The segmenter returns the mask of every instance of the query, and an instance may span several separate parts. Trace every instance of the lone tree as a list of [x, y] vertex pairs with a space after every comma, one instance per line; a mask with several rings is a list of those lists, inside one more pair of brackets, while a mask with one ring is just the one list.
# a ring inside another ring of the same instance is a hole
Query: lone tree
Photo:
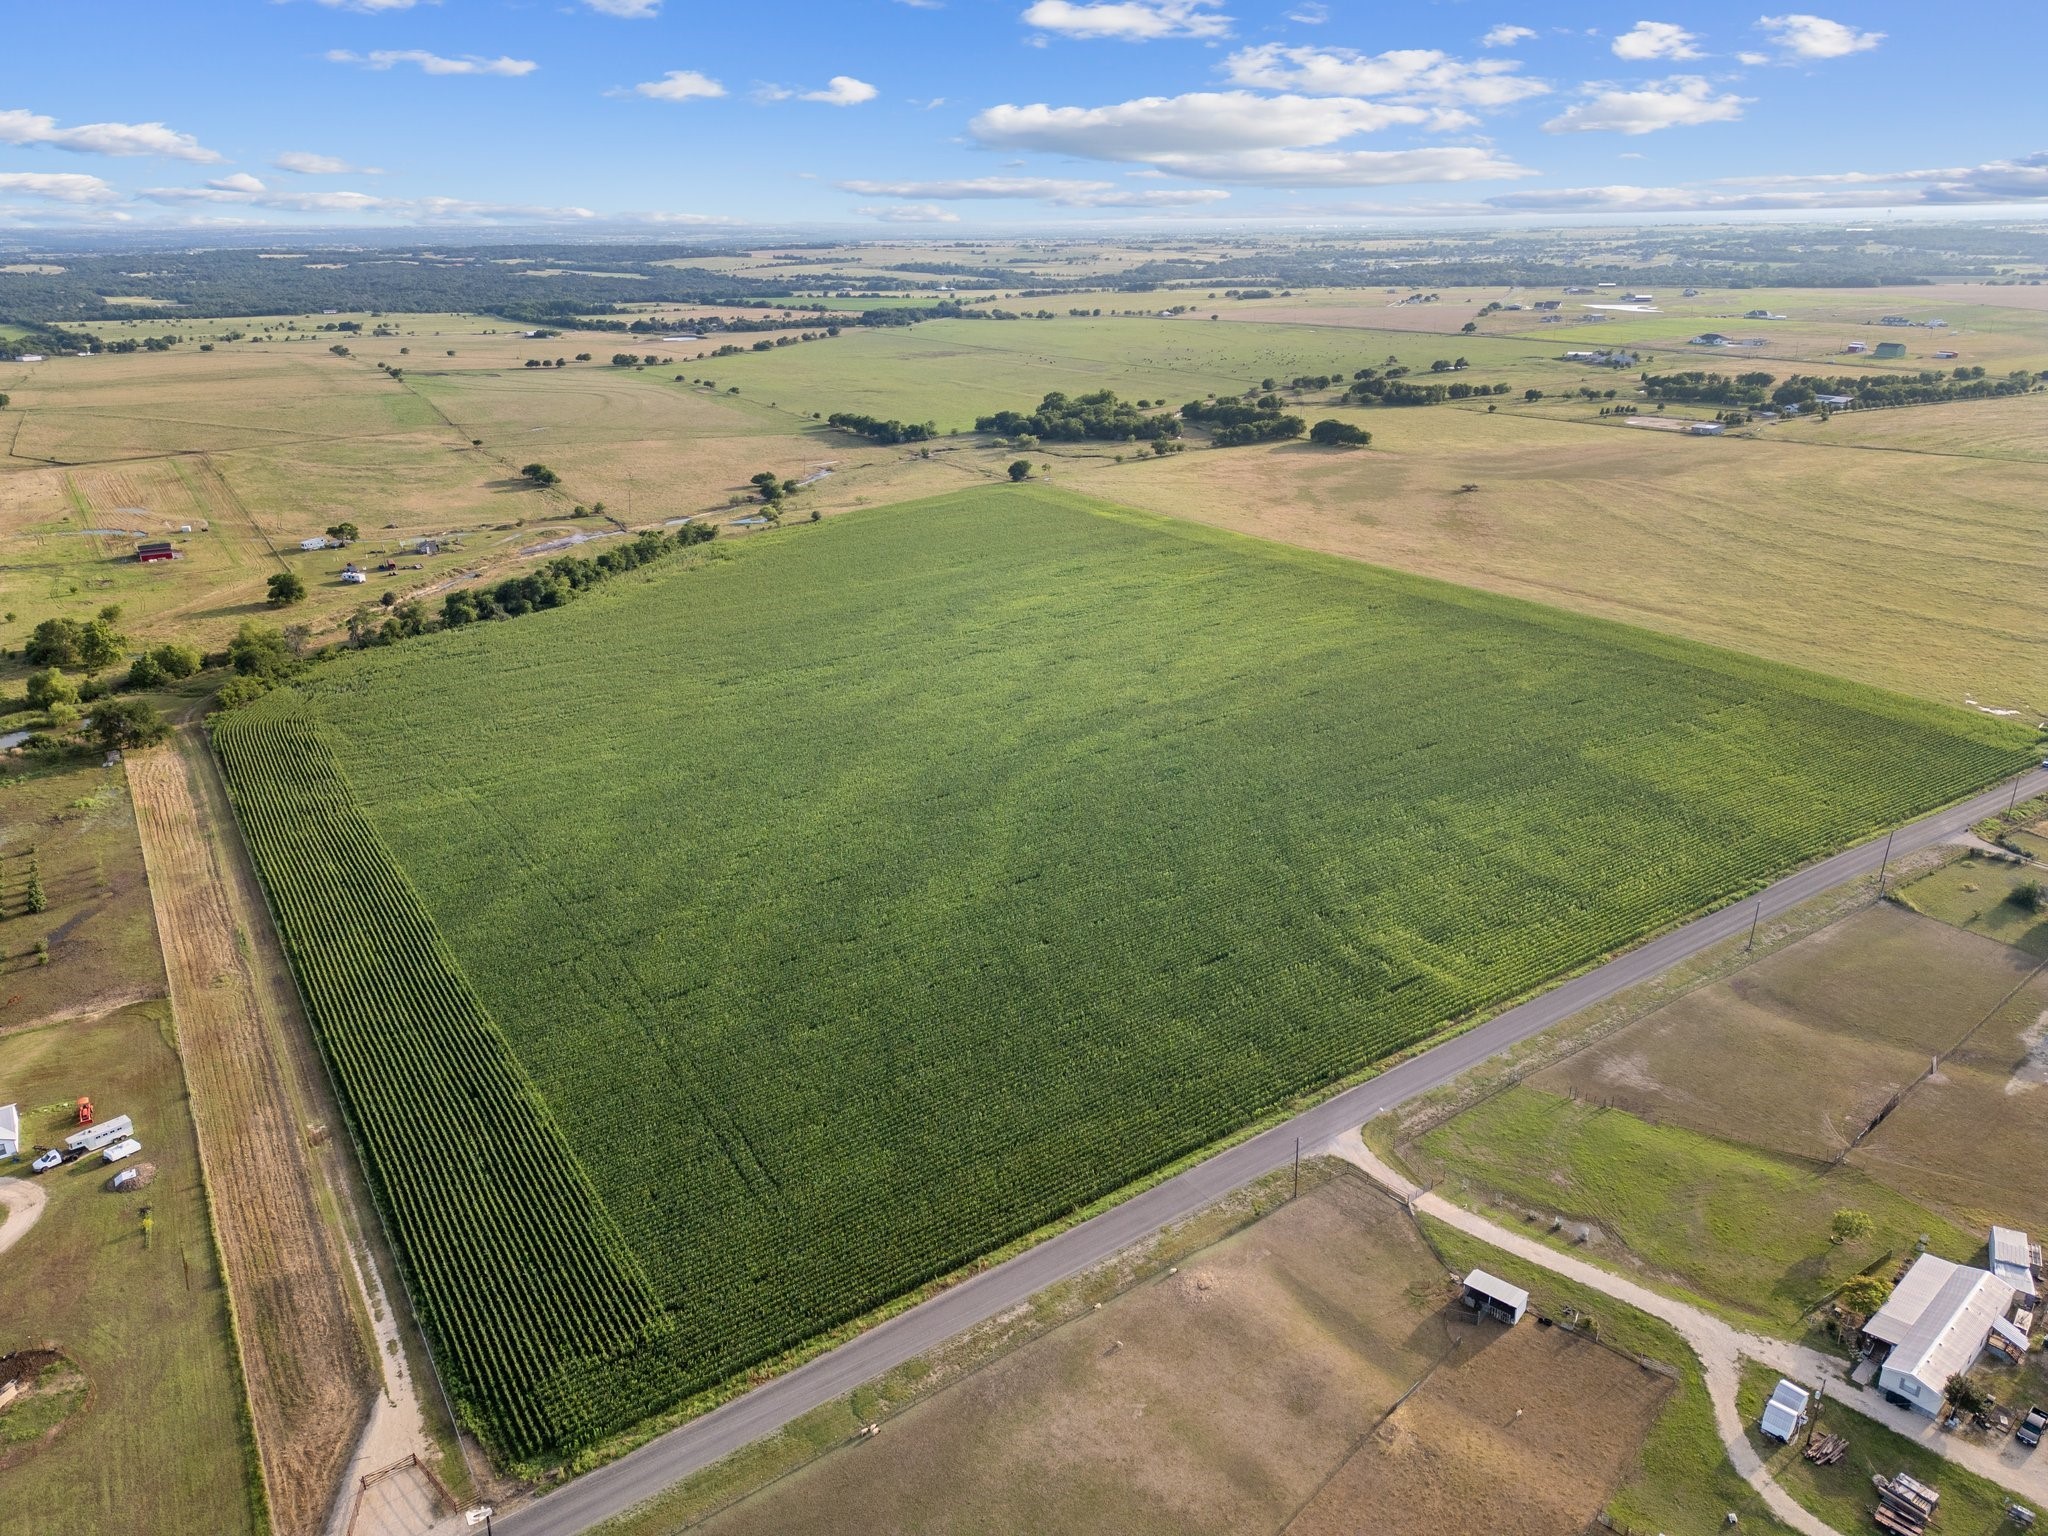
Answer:
[[344, 545], [355, 542], [360, 538], [359, 528], [352, 522], [344, 521], [325, 529], [327, 536]]
[[106, 618], [98, 618], [81, 627], [77, 644], [77, 660], [91, 677], [120, 659], [126, 644], [124, 637], [117, 633]]
[[1008, 467], [1008, 474], [1011, 482], [1023, 482], [1030, 477], [1032, 466], [1029, 460], [1019, 459], [1011, 463]]
[[534, 485], [540, 487], [556, 485], [560, 480], [559, 474], [543, 463], [535, 462], [522, 467], [521, 475]]
[[1831, 1242], [1837, 1245], [1858, 1241], [1868, 1237], [1874, 1231], [1875, 1223], [1868, 1213], [1858, 1209], [1845, 1207], [1837, 1210], [1831, 1219], [1829, 1232]]
[[1369, 445], [1371, 439], [1369, 432], [1353, 424], [1333, 419], [1326, 419], [1316, 423], [1311, 429], [1309, 435], [1311, 442], [1322, 446], [1343, 447], [1361, 447]]
[[28, 677], [26, 686], [28, 707], [37, 710], [47, 710], [54, 704], [67, 704], [77, 701], [77, 688], [56, 666], [45, 670], [33, 673]]
[[292, 571], [273, 573], [268, 580], [266, 601], [269, 607], [280, 608], [302, 601], [307, 591], [304, 580]]
[[168, 733], [168, 726], [157, 709], [145, 700], [131, 698], [101, 701], [95, 704], [89, 734], [97, 746], [109, 751], [150, 745], [162, 740]]
[[750, 482], [756, 489], [764, 503], [773, 504], [780, 501], [786, 495], [782, 478], [772, 471], [764, 471], [750, 476]]
[[1892, 1286], [1879, 1275], [1858, 1275], [1842, 1287], [1836, 1298], [1837, 1303], [1846, 1310], [1866, 1318], [1877, 1312], [1891, 1295]]

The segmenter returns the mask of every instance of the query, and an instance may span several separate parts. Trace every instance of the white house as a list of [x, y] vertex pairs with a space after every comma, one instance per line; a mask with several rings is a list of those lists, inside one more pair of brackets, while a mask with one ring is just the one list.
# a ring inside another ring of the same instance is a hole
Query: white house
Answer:
[[2002, 1322], [2014, 1296], [2012, 1287], [1988, 1271], [1955, 1264], [1925, 1253], [1914, 1262], [1883, 1307], [1864, 1326], [1865, 1337], [1889, 1348], [1877, 1375], [1878, 1388], [1930, 1416], [1939, 1415], [1950, 1379], [1972, 1367], [1997, 1322]]
[[1512, 1326], [1526, 1314], [1530, 1296], [1526, 1290], [1499, 1279], [1482, 1270], [1475, 1269], [1466, 1276], [1463, 1282], [1462, 1302], [1465, 1306], [1474, 1310], [1482, 1317], [1491, 1317]]
[[316, 536], [300, 540], [299, 548], [303, 551], [320, 551], [328, 547], [329, 541], [325, 536]]
[[20, 1145], [20, 1128], [18, 1107], [14, 1104], [0, 1105], [0, 1159], [10, 1159], [19, 1155]]
[[45, 356], [41, 354], [23, 354], [15, 360], [25, 364], [33, 364], [45, 361]]
[[1816, 394], [1815, 402], [1833, 409], [1845, 409], [1854, 405], [1854, 397], [1846, 395], [1834, 394]]
[[1687, 425], [1685, 431], [1690, 435], [1723, 435], [1727, 429], [1725, 423], [1718, 422], [1696, 421]]
[[1805, 1420], [1811, 1396], [1807, 1390], [1788, 1380], [1780, 1379], [1762, 1413], [1759, 1427], [1764, 1435], [1789, 1443], [1798, 1432]]

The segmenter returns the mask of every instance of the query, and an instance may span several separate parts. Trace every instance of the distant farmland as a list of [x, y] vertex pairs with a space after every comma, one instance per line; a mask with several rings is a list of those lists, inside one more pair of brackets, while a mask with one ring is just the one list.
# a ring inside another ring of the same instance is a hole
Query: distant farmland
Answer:
[[1285, 1101], [1800, 861], [2024, 766], [2024, 730], [1681, 641], [1026, 487], [991, 488], [760, 536], [702, 567], [623, 581], [564, 610], [351, 656], [218, 730], [237, 800], [346, 1097], [457, 1392], [490, 1437], [522, 1457], [575, 1448], [1081, 1206]]

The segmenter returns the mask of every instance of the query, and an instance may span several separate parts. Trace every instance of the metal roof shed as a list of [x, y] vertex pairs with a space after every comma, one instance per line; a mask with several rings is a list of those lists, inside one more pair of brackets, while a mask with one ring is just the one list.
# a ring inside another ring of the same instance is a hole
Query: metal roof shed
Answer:
[[0, 1105], [0, 1158], [11, 1158], [19, 1155], [20, 1137], [19, 1112], [15, 1104]]
[[1761, 1433], [1788, 1444], [1802, 1425], [1810, 1400], [1810, 1392], [1788, 1380], [1780, 1379], [1764, 1409], [1760, 1423]]
[[1990, 1271], [2021, 1295], [2037, 1297], [2038, 1291], [2033, 1272], [2028, 1234], [2014, 1229], [1992, 1226], [1989, 1241]]
[[1518, 1323], [1528, 1310], [1529, 1292], [1475, 1268], [1463, 1281], [1463, 1303], [1483, 1316], [1491, 1316], [1510, 1325]]

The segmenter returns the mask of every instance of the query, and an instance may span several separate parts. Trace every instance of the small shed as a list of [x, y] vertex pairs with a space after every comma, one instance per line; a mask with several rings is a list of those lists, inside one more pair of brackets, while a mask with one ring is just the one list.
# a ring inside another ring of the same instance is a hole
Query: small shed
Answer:
[[1994, 1225], [1990, 1230], [1989, 1245], [1990, 1271], [2020, 1295], [2031, 1298], [2039, 1296], [2031, 1256], [2031, 1246], [2026, 1232]]
[[1520, 1321], [1528, 1310], [1529, 1292], [1475, 1268], [1463, 1281], [1462, 1304], [1478, 1313], [1481, 1318], [1491, 1317], [1510, 1326]]
[[20, 1124], [18, 1107], [12, 1103], [0, 1106], [0, 1159], [10, 1159], [18, 1156], [20, 1148]]
[[1893, 359], [1904, 358], [1907, 354], [1905, 344], [1900, 342], [1879, 342], [1871, 355], [1877, 359]]
[[164, 539], [139, 543], [136, 550], [136, 558], [139, 563], [151, 563], [174, 560], [179, 557], [174, 545]]
[[300, 540], [299, 548], [303, 551], [318, 551], [326, 549], [329, 545], [329, 540], [324, 536], [316, 536]]
[[1807, 1390], [1786, 1379], [1780, 1379], [1763, 1411], [1760, 1426], [1762, 1434], [1789, 1444], [1805, 1421], [1812, 1395]]
[[1719, 422], [1696, 421], [1688, 424], [1685, 430], [1689, 435], [1724, 435], [1726, 428], [1725, 423]]

